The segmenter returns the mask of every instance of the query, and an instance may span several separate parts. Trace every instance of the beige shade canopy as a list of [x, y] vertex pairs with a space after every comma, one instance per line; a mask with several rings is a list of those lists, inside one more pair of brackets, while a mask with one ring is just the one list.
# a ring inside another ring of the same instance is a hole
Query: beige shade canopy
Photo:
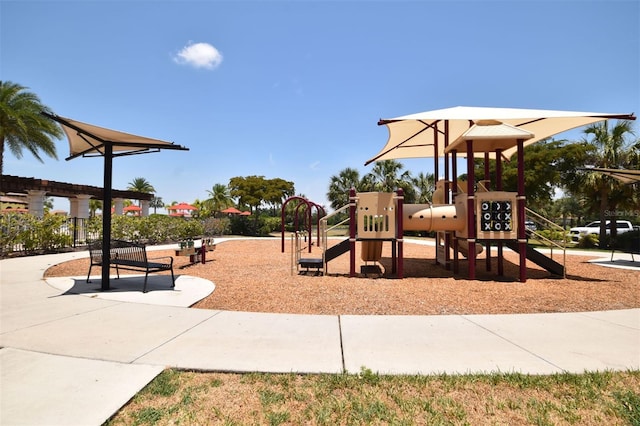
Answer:
[[[475, 107], [464, 107], [460, 106], [408, 115], [391, 119], [381, 119], [378, 124], [387, 126], [389, 133], [387, 142], [377, 155], [367, 161], [365, 165], [375, 161], [404, 158], [426, 158], [443, 156], [445, 148], [445, 138], [448, 134], [449, 145], [455, 141], [475, 124], [487, 120], [491, 120], [523, 130], [534, 135], [525, 142], [526, 146], [565, 131], [608, 119], [620, 119], [635, 120], [633, 113], [625, 114], [527, 109]], [[516, 151], [516, 147], [510, 147], [502, 153], [508, 158]]]
[[161, 149], [187, 150], [188, 149], [174, 143], [142, 136], [135, 135], [90, 124], [59, 116], [55, 116], [55, 120], [60, 124], [67, 137], [69, 142], [70, 154], [67, 160], [75, 158], [79, 156], [87, 156], [104, 155], [104, 147], [106, 143], [110, 143], [113, 148], [113, 156], [128, 155], [160, 150]]
[[474, 153], [483, 153], [494, 152], [498, 150], [507, 151], [517, 146], [518, 141], [531, 139], [535, 136], [528, 131], [506, 124], [493, 120], [479, 121], [471, 127], [446, 148], [444, 152], [447, 153], [454, 151], [465, 153], [467, 152], [466, 141], [472, 141], [472, 149]]

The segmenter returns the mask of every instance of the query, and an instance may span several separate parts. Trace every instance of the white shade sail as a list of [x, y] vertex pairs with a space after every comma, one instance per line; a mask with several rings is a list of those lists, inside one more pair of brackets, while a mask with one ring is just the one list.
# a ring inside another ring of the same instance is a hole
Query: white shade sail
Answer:
[[[389, 133], [387, 142], [380, 152], [365, 163], [365, 165], [375, 161], [404, 158], [418, 158], [441, 157], [444, 153], [446, 139], [450, 145], [474, 125], [484, 121], [494, 121], [520, 129], [534, 136], [526, 138], [525, 146], [529, 145], [562, 132], [608, 119], [636, 120], [634, 114], [563, 111], [507, 108], [471, 107], [459, 106], [408, 115], [390, 119], [381, 119], [378, 124], [387, 126]], [[505, 149], [503, 155], [508, 158], [515, 152], [516, 147]]]

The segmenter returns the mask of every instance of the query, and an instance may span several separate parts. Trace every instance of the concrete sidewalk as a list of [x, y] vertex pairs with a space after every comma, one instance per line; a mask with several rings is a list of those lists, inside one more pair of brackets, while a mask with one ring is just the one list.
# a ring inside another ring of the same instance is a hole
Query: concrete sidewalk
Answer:
[[[138, 290], [140, 277], [127, 277], [129, 289], [118, 283], [118, 291], [102, 295], [84, 291], [80, 277], [46, 283], [41, 276], [50, 265], [83, 256], [87, 253], [64, 254], [0, 260], [0, 424], [101, 424], [166, 367], [239, 372], [358, 373], [362, 366], [381, 373], [406, 374], [509, 372], [544, 374], [568, 371], [640, 369], [640, 309], [605, 312], [517, 315], [387, 316], [350, 316], [296, 315], [185, 309], [212, 286], [184, 275], [178, 276], [175, 291], [167, 291], [168, 276], [154, 276], [154, 291], [143, 294]], [[99, 288], [99, 278], [93, 285]]]

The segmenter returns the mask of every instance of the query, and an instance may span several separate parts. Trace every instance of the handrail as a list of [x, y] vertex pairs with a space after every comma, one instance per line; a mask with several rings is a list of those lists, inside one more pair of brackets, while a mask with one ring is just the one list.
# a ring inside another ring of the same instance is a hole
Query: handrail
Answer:
[[327, 227], [328, 223], [328, 219], [335, 216], [340, 213], [350, 208], [350, 204], [347, 204], [320, 219], [321, 245], [322, 249], [323, 267], [323, 275], [326, 275], [327, 271], [327, 262], [325, 257], [325, 253], [328, 248], [328, 232], [336, 228], [349, 222], [350, 219], [348, 215], [346, 219], [345, 219], [329, 228]]
[[[301, 258], [301, 253], [307, 249], [308, 245], [301, 243], [301, 236], [305, 236], [306, 232], [295, 231], [291, 233], [291, 244], [292, 248], [291, 259], [291, 275], [293, 275], [293, 271], [298, 269], [298, 262]], [[312, 238], [310, 238], [308, 244], [312, 244]]]
[[349, 222], [349, 217], [338, 223], [334, 225], [329, 228], [327, 228], [328, 223], [328, 219], [335, 216], [340, 213], [348, 209], [350, 207], [348, 204], [344, 206], [325, 216], [320, 219], [321, 235], [322, 241], [321, 239], [321, 244], [324, 250], [328, 249], [327, 248], [327, 242], [328, 232], [344, 224]]
[[526, 214], [532, 216], [533, 221], [547, 226], [552, 229], [562, 232], [563, 237], [562, 244], [550, 239], [535, 231], [527, 231], [533, 235], [546, 246], [550, 248], [551, 257], [553, 260], [553, 248], [554, 246], [562, 250], [563, 254], [563, 261], [564, 275], [566, 279], [566, 253], [567, 237], [566, 230], [561, 226], [553, 222], [536, 212], [526, 207], [525, 209]]

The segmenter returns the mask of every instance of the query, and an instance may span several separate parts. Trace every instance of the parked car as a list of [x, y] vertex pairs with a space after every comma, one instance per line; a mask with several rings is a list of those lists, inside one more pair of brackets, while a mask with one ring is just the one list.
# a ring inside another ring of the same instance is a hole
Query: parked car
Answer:
[[[600, 232], [600, 221], [594, 221], [582, 227], [577, 227], [571, 228], [569, 232], [570, 236], [572, 242], [578, 243], [581, 238], [587, 235], [594, 234], [599, 236]], [[633, 225], [629, 221], [621, 220], [617, 220], [616, 223], [617, 233], [620, 234], [626, 232], [633, 231], [634, 229]], [[611, 228], [613, 224], [612, 221], [606, 221], [606, 234], [609, 235]]]
[[525, 229], [528, 231], [535, 231], [537, 230], [537, 226], [536, 225], [533, 221], [529, 220], [526, 220], [525, 223]]

